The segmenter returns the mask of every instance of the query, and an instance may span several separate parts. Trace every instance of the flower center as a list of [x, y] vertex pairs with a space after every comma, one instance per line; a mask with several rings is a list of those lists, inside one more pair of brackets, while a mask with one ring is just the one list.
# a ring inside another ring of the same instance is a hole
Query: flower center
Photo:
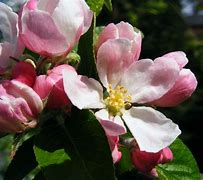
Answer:
[[114, 90], [110, 84], [107, 90], [108, 92], [108, 97], [104, 100], [108, 110], [110, 114], [114, 116], [118, 115], [122, 115], [121, 109], [122, 110], [123, 108], [127, 109], [131, 106], [131, 102], [132, 98], [127, 94], [127, 90], [122, 86], [117, 86]]

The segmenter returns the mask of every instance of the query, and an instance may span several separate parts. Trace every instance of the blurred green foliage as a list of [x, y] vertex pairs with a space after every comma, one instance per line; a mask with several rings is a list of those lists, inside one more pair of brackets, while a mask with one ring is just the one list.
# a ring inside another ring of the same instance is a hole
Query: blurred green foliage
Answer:
[[9, 136], [6, 136], [0, 139], [0, 180], [4, 179], [3, 178], [3, 176], [8, 165], [10, 161], [10, 156], [12, 144], [13, 140], [12, 142], [13, 136], [11, 135], [7, 135]]

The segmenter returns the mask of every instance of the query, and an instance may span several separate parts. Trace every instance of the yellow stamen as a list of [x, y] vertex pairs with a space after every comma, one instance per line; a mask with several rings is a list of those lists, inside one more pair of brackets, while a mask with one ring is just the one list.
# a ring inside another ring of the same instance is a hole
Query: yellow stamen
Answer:
[[127, 91], [124, 87], [119, 85], [114, 90], [110, 84], [108, 89], [107, 89], [109, 96], [105, 99], [105, 103], [110, 114], [112, 114], [114, 116], [118, 115], [122, 115], [122, 114], [121, 110], [125, 108], [125, 109], [129, 109], [131, 105], [131, 100], [132, 100], [131, 96], [127, 95]]

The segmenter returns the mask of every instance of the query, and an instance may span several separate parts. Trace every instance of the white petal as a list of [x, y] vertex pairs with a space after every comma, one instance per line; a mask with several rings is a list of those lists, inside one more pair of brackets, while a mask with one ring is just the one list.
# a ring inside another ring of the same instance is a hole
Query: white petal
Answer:
[[126, 129], [123, 122], [119, 116], [115, 116], [115, 117], [110, 116], [107, 110], [105, 109], [103, 109], [95, 113], [95, 115], [100, 123], [104, 129], [107, 135], [112, 136], [117, 136], [123, 134], [127, 133], [126, 132]]
[[170, 145], [177, 137], [181, 132], [176, 124], [166, 117], [161, 113], [149, 107], [134, 107], [129, 110], [124, 112], [123, 117], [124, 120], [129, 129], [136, 140], [139, 146], [141, 151], [153, 152], [157, 152], [166, 147]]
[[113, 88], [119, 83], [121, 78], [125, 71], [134, 61], [134, 54], [131, 52], [132, 48], [132, 42], [126, 39], [116, 39], [114, 40], [109, 40], [103, 43], [98, 50], [97, 55], [97, 66], [98, 74], [102, 83], [107, 88], [109, 84], [111, 84]]
[[64, 69], [63, 74], [63, 78], [64, 88], [65, 92], [71, 101], [73, 105], [74, 105], [80, 109], [86, 109], [91, 108], [93, 109], [98, 108], [102, 108], [105, 106], [102, 102], [103, 98], [103, 89], [99, 82], [91, 78], [89, 78], [85, 76], [81, 76], [77, 75], [76, 71], [72, 70], [68, 70], [70, 71]]
[[176, 79], [178, 78], [179, 72], [179, 68], [175, 60], [163, 57], [159, 58], [158, 58], [154, 61], [147, 59], [140, 60], [131, 65], [130, 67], [125, 73], [122, 77], [121, 84], [122, 85], [128, 90], [129, 95], [131, 95], [132, 99], [133, 102], [140, 103], [145, 103], [150, 102], [159, 98], [169, 91], [175, 83]]
[[16, 24], [17, 24], [18, 16], [17, 14], [12, 11], [12, 9], [5, 4], [0, 2], [0, 31], [2, 32], [3, 38], [6, 41], [12, 43], [16, 43], [18, 31]]
[[52, 16], [53, 19], [60, 31], [66, 38], [68, 42], [72, 43], [78, 40], [78, 35], [80, 35], [87, 31], [88, 28], [90, 27], [93, 14], [87, 5], [84, 0], [59, 0], [57, 6], [54, 10]]

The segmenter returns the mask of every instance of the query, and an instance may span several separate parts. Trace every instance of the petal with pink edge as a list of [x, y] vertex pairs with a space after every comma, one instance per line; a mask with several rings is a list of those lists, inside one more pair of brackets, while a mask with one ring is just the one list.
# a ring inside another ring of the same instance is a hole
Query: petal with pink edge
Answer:
[[96, 51], [98, 51], [99, 47], [105, 42], [110, 39], [115, 39], [119, 38], [119, 35], [118, 30], [115, 24], [111, 23], [105, 27], [99, 36], [96, 44]]
[[77, 73], [76, 71], [64, 69], [63, 72], [63, 77], [64, 89], [66, 94], [72, 103], [74, 105], [80, 109], [84, 109], [93, 108], [91, 109], [103, 108], [104, 106], [103, 102], [102, 104], [103, 96], [103, 89], [99, 82], [91, 78], [84, 76], [77, 75]]
[[170, 145], [177, 137], [181, 132], [176, 124], [166, 117], [161, 113], [149, 107], [133, 107], [129, 110], [124, 112], [122, 117], [138, 144], [141, 151], [153, 152], [157, 152], [166, 147]]
[[53, 82], [51, 78], [50, 78], [45, 75], [41, 75], [37, 77], [33, 88], [35, 92], [39, 95], [42, 100], [45, 100], [47, 98], [51, 91], [53, 87], [54, 82]]
[[33, 114], [35, 114], [35, 115], [42, 111], [43, 107], [43, 104], [40, 97], [38, 95], [33, 89], [26, 85], [22, 83], [15, 80], [11, 80], [11, 84], [9, 88], [7, 88], [7, 91], [10, 91], [8, 92], [16, 97], [23, 97], [25, 99], [29, 106], [32, 110]]
[[22, 18], [22, 26], [20, 34], [23, 41], [27, 47], [31, 50], [40, 54], [41, 55], [54, 55], [58, 54], [59, 55], [63, 53], [68, 50], [68, 45], [64, 36], [60, 33], [53, 20], [47, 12], [36, 10], [37, 11], [32, 11], [24, 12], [24, 14]]
[[140, 60], [134, 63], [123, 75], [121, 82], [121, 85], [125, 87], [128, 91], [129, 94], [132, 98], [132, 102], [139, 103], [145, 103], [150, 102], [159, 98], [165, 94], [174, 85], [179, 73], [179, 68], [177, 64], [174, 60], [167, 58], [166, 58], [160, 57], [162, 58], [158, 58], [154, 61], [147, 59]]
[[159, 99], [151, 103], [152, 104], [156, 106], [165, 107], [169, 107], [176, 106], [184, 101], [189, 97], [190, 97], [196, 88], [197, 86], [197, 80], [195, 76], [189, 69], [185, 69], [183, 68], [180, 72], [179, 76], [174, 86], [163, 96]]
[[119, 34], [119, 38], [125, 38], [131, 41], [132, 43], [132, 51], [134, 55], [134, 60], [138, 60], [140, 55], [141, 49], [142, 37], [140, 32], [135, 32], [133, 26], [130, 24], [122, 21], [116, 25], [118, 29]]
[[117, 136], [123, 134], [127, 133], [126, 132], [126, 129], [123, 122], [119, 116], [115, 116], [115, 117], [109, 115], [108, 111], [105, 109], [103, 109], [95, 113], [95, 115], [98, 120], [104, 129], [107, 135], [110, 136]]
[[181, 69], [188, 63], [188, 60], [185, 53], [181, 51], [175, 51], [177, 52], [172, 52], [168, 53], [163, 56], [164, 57], [170, 58], [175, 60]]
[[83, 21], [83, 13], [81, 9], [79, 8], [79, 4], [78, 0], [60, 0], [52, 15], [52, 17], [54, 20], [54, 21], [62, 34], [64, 35], [69, 43], [71, 43], [75, 42], [75, 40], [78, 29], [80, 29], [80, 27]]
[[131, 51], [131, 43], [129, 40], [121, 39], [118, 39], [114, 40], [109, 40], [101, 45], [99, 49], [97, 55], [97, 68], [100, 79], [104, 86], [107, 88], [110, 83], [114, 88], [120, 81], [121, 77], [125, 71], [134, 61], [133, 57], [133, 53]]

